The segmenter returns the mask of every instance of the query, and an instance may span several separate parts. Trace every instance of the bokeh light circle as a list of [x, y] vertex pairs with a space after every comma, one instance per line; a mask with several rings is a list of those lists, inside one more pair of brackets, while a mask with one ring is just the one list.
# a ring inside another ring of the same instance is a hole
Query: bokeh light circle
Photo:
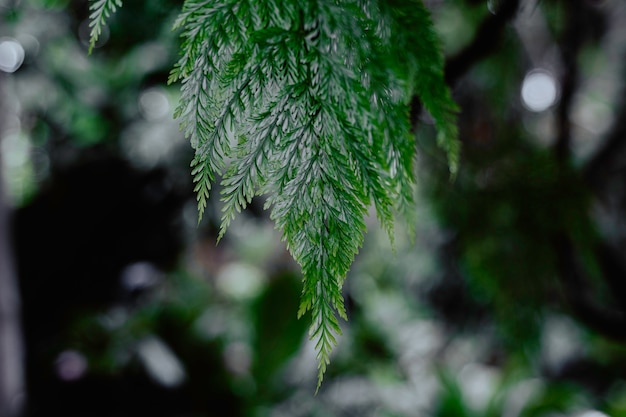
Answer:
[[528, 73], [525, 77], [522, 84], [521, 95], [522, 102], [527, 109], [534, 112], [541, 112], [547, 110], [556, 103], [558, 96], [558, 88], [556, 79], [552, 74], [545, 70], [537, 69]]
[[21, 44], [17, 40], [10, 38], [0, 38], [0, 71], [8, 73], [12, 73], [19, 69], [24, 60], [25, 51]]

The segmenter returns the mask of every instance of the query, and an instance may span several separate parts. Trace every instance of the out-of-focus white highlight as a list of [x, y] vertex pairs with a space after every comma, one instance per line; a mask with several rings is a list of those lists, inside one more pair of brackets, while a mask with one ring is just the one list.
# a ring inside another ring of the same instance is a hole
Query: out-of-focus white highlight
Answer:
[[576, 417], [609, 417], [608, 415], [596, 410], [588, 410], [576, 415]]
[[217, 288], [224, 294], [238, 300], [250, 299], [258, 295], [262, 288], [265, 277], [261, 270], [251, 265], [242, 263], [230, 263], [217, 275]]
[[24, 49], [20, 43], [17, 40], [9, 38], [0, 38], [0, 71], [8, 73], [12, 73], [19, 69], [23, 62], [25, 53]]
[[488, 0], [487, 3], [487, 7], [490, 13], [494, 15], [496, 15], [497, 14], [500, 7], [501, 0]]
[[534, 112], [542, 112], [554, 105], [557, 100], [558, 92], [557, 82], [552, 74], [544, 70], [537, 69], [532, 71], [527, 74], [523, 81], [521, 92], [522, 102], [527, 109]]
[[137, 262], [128, 266], [122, 271], [121, 276], [122, 285], [129, 291], [136, 290], [142, 290], [150, 288], [157, 284], [161, 276], [161, 274], [154, 265], [148, 262]]
[[167, 97], [160, 88], [151, 88], [141, 92], [139, 99], [139, 108], [143, 117], [148, 120], [157, 120], [168, 116], [170, 109], [170, 105]]
[[157, 382], [166, 387], [175, 387], [180, 385], [185, 379], [185, 372], [181, 362], [164, 342], [155, 337], [147, 337], [140, 342], [137, 347], [137, 352], [140, 359], [149, 375]]
[[226, 346], [224, 353], [224, 361], [227, 368], [236, 375], [243, 375], [249, 372], [252, 361], [252, 353], [250, 348], [247, 344], [240, 342], [233, 342]]
[[477, 363], [467, 363], [461, 370], [458, 376], [461, 389], [467, 402], [468, 407], [476, 411], [485, 409], [490, 399], [494, 395], [499, 379], [499, 375], [496, 369]]
[[74, 350], [68, 350], [61, 353], [56, 359], [55, 366], [57, 375], [61, 380], [68, 381], [74, 381], [83, 377], [88, 368], [87, 361], [83, 354]]

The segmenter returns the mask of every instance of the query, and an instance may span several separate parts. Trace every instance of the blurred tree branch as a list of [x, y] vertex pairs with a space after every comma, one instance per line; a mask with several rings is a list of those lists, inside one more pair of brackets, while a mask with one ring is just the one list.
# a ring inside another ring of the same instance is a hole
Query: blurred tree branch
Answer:
[[[590, 329], [605, 337], [618, 341], [626, 341], [626, 286], [623, 281], [626, 274], [626, 269], [620, 260], [617, 252], [608, 242], [601, 242], [595, 246], [594, 253], [600, 268], [600, 277], [610, 292], [613, 304], [606, 306], [595, 294], [591, 280], [581, 262], [571, 239], [564, 234], [556, 239], [554, 244], [557, 257], [559, 281], [563, 287], [564, 295], [575, 317]], [[552, 148], [556, 160], [560, 163], [566, 163], [570, 157], [571, 135], [571, 114], [573, 101], [578, 91], [578, 85], [580, 65], [578, 61], [579, 53], [586, 42], [593, 41], [597, 34], [594, 30], [592, 21], [603, 17], [597, 14], [593, 20], [588, 17], [596, 11], [587, 2], [579, 0], [564, 2], [566, 26], [558, 43], [562, 66], [560, 103], [556, 109], [556, 120], [557, 136]], [[617, 110], [614, 125], [601, 146], [582, 169], [581, 174], [597, 197], [602, 199], [604, 183], [615, 173], [615, 157], [626, 143], [626, 101], [623, 94]]]
[[[583, 175], [592, 188], [597, 190], [605, 185], [607, 178], [616, 172], [625, 168], [623, 161], [621, 168], [617, 159], [622, 155], [626, 146], [626, 86], [622, 86], [621, 100], [616, 111], [613, 125], [606, 136], [603, 143], [595, 153], [587, 162], [583, 169]], [[623, 79], [626, 79], [626, 67], [622, 68]], [[623, 62], [626, 62], [626, 52], [625, 50]]]
[[566, 3], [566, 19], [566, 27], [562, 36], [557, 42], [561, 57], [562, 72], [560, 81], [561, 87], [561, 95], [556, 112], [557, 136], [554, 146], [555, 155], [558, 161], [566, 161], [570, 154], [571, 132], [570, 114], [574, 97], [577, 91], [578, 79], [579, 72], [577, 58], [580, 51], [585, 41], [584, 32], [581, 28], [585, 26], [586, 4], [580, 0], [572, 0]]
[[[445, 81], [452, 89], [457, 81], [474, 65], [494, 52], [497, 48], [502, 39], [502, 35], [510, 21], [514, 18], [519, 7], [520, 0], [504, 0], [500, 1], [494, 14], [491, 14], [486, 17], [478, 28], [474, 37], [468, 45], [456, 55], [447, 59], [445, 63]], [[411, 110], [410, 119], [412, 128], [415, 129], [420, 114], [422, 110], [421, 102], [418, 96], [414, 96], [411, 102]]]
[[[564, 235], [556, 238], [554, 242], [557, 256], [559, 271], [559, 279], [563, 287], [564, 295], [571, 308], [573, 314], [578, 320], [592, 330], [605, 337], [621, 342], [626, 341], [626, 314], [618, 308], [601, 307], [594, 300], [589, 281], [579, 262], [573, 245], [570, 239]], [[608, 257], [609, 253], [606, 248], [601, 246], [598, 252], [605, 281], [614, 281], [623, 277], [623, 267], [617, 267], [614, 257]], [[615, 298], [620, 298], [620, 294], [614, 294]]]
[[450, 85], [454, 84], [474, 65], [494, 52], [498, 47], [502, 40], [502, 34], [506, 30], [507, 26], [515, 17], [520, 4], [520, 0], [503, 0], [498, 3], [497, 9], [493, 13], [487, 16], [479, 26], [473, 39], [467, 46], [454, 56], [450, 57], [446, 63], [445, 76], [446, 82]]
[[[562, 235], [555, 239], [554, 246], [558, 264], [558, 279], [561, 284], [566, 301], [571, 308], [571, 313], [583, 324], [593, 331], [608, 338], [626, 342], [626, 286], [623, 282], [626, 272], [626, 268], [621, 261], [619, 253], [609, 243], [603, 242], [596, 245], [594, 252], [600, 268], [601, 278], [612, 295], [612, 303], [607, 306], [598, 300], [589, 277], [581, 264], [580, 258], [566, 229]], [[556, 137], [552, 146], [553, 157], [557, 163], [567, 163], [570, 153], [572, 127], [570, 117], [575, 97], [578, 92], [580, 73], [579, 53], [586, 43], [597, 41], [603, 30], [601, 23], [599, 32], [596, 24], [604, 17], [587, 2], [582, 0], [560, 2], [565, 10], [565, 27], [556, 41], [560, 52], [560, 76], [561, 94], [558, 106], [555, 110], [556, 120]], [[518, 0], [500, 1], [498, 10], [485, 18], [479, 26], [474, 37], [465, 48], [446, 62], [446, 82], [452, 86], [479, 62], [497, 51], [507, 27], [515, 17], [520, 5]], [[626, 99], [622, 100], [617, 110], [614, 125], [599, 149], [582, 170], [582, 174], [597, 195], [607, 180], [621, 168], [619, 160], [620, 154], [626, 147]], [[412, 121], [415, 125], [421, 108], [416, 97], [412, 104]]]

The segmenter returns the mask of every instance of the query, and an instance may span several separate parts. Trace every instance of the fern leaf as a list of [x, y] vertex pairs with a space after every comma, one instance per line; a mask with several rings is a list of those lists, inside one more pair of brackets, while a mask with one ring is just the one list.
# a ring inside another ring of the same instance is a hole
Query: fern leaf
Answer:
[[[341, 329], [338, 318], [347, 319], [342, 293], [343, 282], [364, 239], [366, 210], [373, 203], [383, 228], [393, 237], [393, 212], [411, 205], [413, 190], [413, 163], [415, 149], [408, 118], [410, 98], [417, 92], [435, 120], [441, 136], [440, 143], [448, 152], [452, 170], [458, 158], [453, 102], [443, 80], [442, 61], [428, 12], [419, 0], [399, 0], [388, 2], [348, 0], [342, 2], [285, 0], [279, 4], [272, 0], [249, 2], [238, 1], [186, 0], [175, 26], [182, 29], [181, 57], [171, 73], [169, 82], [182, 81], [182, 98], [176, 114], [181, 120], [181, 127], [195, 150], [192, 171], [200, 214], [206, 207], [212, 182], [221, 175], [223, 211], [219, 239], [223, 236], [236, 213], [245, 208], [256, 194], [267, 194], [267, 206], [289, 250], [302, 269], [303, 287], [298, 317], [311, 314], [310, 336], [317, 348], [319, 388]], [[405, 28], [415, 28], [414, 34]]]
[[89, 7], [90, 13], [90, 21], [89, 25], [91, 28], [88, 54], [91, 54], [107, 20], [117, 9], [122, 7], [122, 0], [94, 0]]
[[235, 212], [239, 212], [247, 206], [256, 193], [256, 190], [264, 185], [266, 174], [266, 167], [268, 163], [272, 143], [280, 139], [282, 128], [288, 117], [285, 111], [286, 102], [288, 97], [284, 96], [280, 102], [274, 103], [266, 113], [258, 116], [259, 120], [258, 124], [254, 126], [254, 131], [246, 132], [246, 136], [251, 140], [243, 140], [235, 151], [236, 158], [229, 169], [224, 175], [222, 183], [224, 187], [222, 192], [223, 212], [218, 241], [222, 238], [231, 222], [235, 216]]
[[460, 154], [460, 145], [456, 121], [456, 115], [458, 107], [452, 98], [444, 78], [444, 60], [436, 33], [429, 12], [421, 1], [392, 0], [385, 3], [390, 10], [388, 12], [392, 17], [394, 29], [399, 30], [408, 27], [416, 28], [414, 35], [418, 42], [399, 42], [395, 44], [399, 51], [407, 51], [415, 69], [412, 78], [415, 90], [425, 108], [433, 118], [438, 131], [437, 140], [438, 144], [447, 154], [450, 173], [454, 176], [457, 172]]

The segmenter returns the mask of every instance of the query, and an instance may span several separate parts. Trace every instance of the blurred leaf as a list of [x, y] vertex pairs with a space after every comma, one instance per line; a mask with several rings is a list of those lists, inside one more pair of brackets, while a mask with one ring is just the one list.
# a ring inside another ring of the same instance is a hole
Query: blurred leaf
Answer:
[[439, 380], [441, 384], [441, 391], [438, 397], [432, 416], [435, 417], [475, 417], [474, 413], [469, 409], [463, 397], [463, 394], [460, 387], [453, 376], [447, 371], [439, 368], [438, 373]]
[[279, 273], [272, 278], [264, 291], [252, 306], [252, 311], [255, 323], [255, 335], [253, 343], [255, 354], [253, 373], [259, 389], [265, 395], [275, 390], [280, 392], [283, 383], [279, 378], [279, 372], [296, 352], [300, 347], [306, 334], [307, 324], [304, 320], [293, 320], [294, 313], [298, 308], [298, 297], [301, 290], [297, 276], [291, 273]]

